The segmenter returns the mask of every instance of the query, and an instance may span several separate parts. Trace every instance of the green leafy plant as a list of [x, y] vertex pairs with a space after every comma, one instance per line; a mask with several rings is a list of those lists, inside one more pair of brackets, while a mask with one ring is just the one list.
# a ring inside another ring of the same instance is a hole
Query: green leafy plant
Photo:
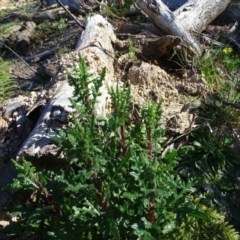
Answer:
[[[16, 26], [20, 26], [22, 25], [21, 23], [11, 22], [10, 23], [2, 24], [0, 27], [0, 39], [4, 39], [6, 36], [10, 36], [11, 34], [8, 33], [13, 31], [12, 28], [13, 30]], [[14, 31], [16, 31], [15, 29]]]
[[129, 40], [129, 57], [132, 62], [136, 61], [137, 57], [136, 58], [136, 53], [134, 45], [132, 40], [130, 38]]
[[10, 63], [5, 61], [1, 58], [0, 59], [0, 108], [2, 105], [4, 100], [13, 94], [16, 89], [17, 85], [13, 79], [11, 78], [10, 71]]
[[211, 84], [215, 84], [216, 89], [217, 88], [220, 80], [220, 82], [226, 78], [233, 77], [233, 76], [239, 68], [240, 64], [240, 61], [237, 54], [235, 53], [231, 47], [221, 48], [213, 48], [213, 47], [206, 51], [206, 52], [203, 56], [197, 57], [195, 61], [198, 66], [200, 66], [200, 71], [205, 77], [207, 81]]
[[127, 1], [118, 0], [117, 3], [110, 0], [108, 0], [106, 5], [103, 6], [104, 13], [109, 16], [116, 16], [116, 15], [121, 17], [125, 15], [130, 9], [131, 5], [135, 2], [132, 0], [125, 0]]
[[225, 166], [240, 162], [237, 155], [233, 148], [233, 144], [238, 140], [229, 134], [226, 133], [225, 129], [218, 129], [214, 132], [210, 132], [209, 127], [205, 127], [197, 130], [192, 133], [190, 139], [192, 148], [185, 157], [181, 164], [189, 164], [194, 163], [195, 167], [196, 167], [202, 172], [208, 171], [213, 172], [218, 172], [218, 170], [225, 170]]
[[211, 48], [202, 56], [197, 58], [195, 61], [196, 66], [198, 66], [198, 72], [204, 76], [207, 81], [209, 85], [210, 93], [208, 97], [203, 101], [198, 111], [199, 118], [203, 119], [204, 121], [209, 123], [213, 127], [220, 127], [226, 124], [238, 124], [240, 118], [240, 114], [239, 110], [240, 106], [239, 87], [239, 79], [237, 76], [239, 72], [240, 61], [237, 54], [233, 50], [232, 48], [228, 47], [226, 48]]
[[62, 18], [61, 18], [51, 22], [49, 21], [45, 21], [37, 26], [37, 34], [32, 37], [32, 39], [36, 41], [38, 40], [46, 37], [46, 35], [49, 35], [51, 37], [57, 37], [59, 36], [67, 30], [67, 27], [66, 20]]
[[13, 9], [11, 8], [4, 8], [6, 9], [1, 9], [0, 12], [0, 18], [4, 18], [8, 13], [13, 11]]
[[[7, 188], [14, 189], [24, 189], [30, 196], [24, 202], [5, 210], [20, 217], [20, 220], [6, 228], [6, 232], [13, 235], [28, 234], [38, 236], [42, 239], [157, 239], [168, 239], [169, 235], [174, 233], [184, 220], [188, 216], [209, 220], [208, 216], [199, 210], [193, 202], [188, 200], [188, 194], [195, 192], [192, 181], [183, 181], [176, 172], [179, 156], [177, 151], [168, 152], [164, 158], [160, 157], [162, 143], [165, 139], [163, 130], [160, 126], [161, 111], [161, 103], [154, 105], [149, 102], [140, 107], [140, 119], [133, 124], [128, 124], [131, 111], [130, 100], [130, 89], [123, 87], [109, 88], [109, 93], [111, 97], [113, 112], [105, 118], [94, 115], [94, 109], [105, 74], [105, 68], [99, 77], [93, 79], [84, 61], [80, 56], [79, 66], [75, 66], [74, 75], [69, 75], [69, 79], [74, 88], [73, 96], [70, 100], [72, 105], [76, 112], [72, 117], [72, 123], [69, 129], [58, 132], [59, 137], [55, 139], [63, 148], [68, 165], [64, 167], [60, 166], [54, 170], [43, 170], [34, 168], [30, 163], [25, 160], [21, 163], [13, 162], [19, 173], [18, 178]], [[186, 151], [182, 149], [182, 154]]]
[[195, 219], [191, 217], [187, 217], [187, 221], [185, 220], [179, 228], [179, 230], [177, 234], [173, 234], [173, 239], [179, 240], [200, 239], [206, 240], [209, 239], [209, 235], [211, 235], [211, 239], [214, 240], [239, 240], [240, 238], [239, 234], [236, 231], [233, 227], [233, 226], [224, 221], [221, 215], [213, 208], [200, 203], [200, 199], [193, 199], [190, 195], [190, 197], [195, 203], [199, 209], [209, 216], [211, 220], [209, 221], [205, 221], [199, 218], [200, 219]]

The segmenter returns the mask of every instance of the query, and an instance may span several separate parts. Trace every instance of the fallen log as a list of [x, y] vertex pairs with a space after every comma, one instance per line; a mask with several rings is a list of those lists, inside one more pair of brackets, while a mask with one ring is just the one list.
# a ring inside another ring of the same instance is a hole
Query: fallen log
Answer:
[[201, 32], [206, 29], [207, 26], [220, 14], [224, 11], [229, 4], [231, 0], [220, 0], [222, 1], [214, 0], [203, 0], [199, 1], [195, 0], [189, 0], [188, 2], [183, 5], [174, 12], [174, 15], [181, 23], [185, 28], [191, 31], [194, 31]]
[[197, 54], [200, 55], [202, 51], [200, 45], [197, 41], [181, 23], [169, 9], [161, 0], [137, 0], [136, 3], [137, 5], [157, 26], [168, 34], [169, 34], [181, 37], [182, 41], [183, 44]]
[[106, 67], [106, 76], [102, 87], [100, 91], [102, 95], [97, 98], [98, 102], [95, 107], [95, 113], [103, 116], [107, 113], [109, 97], [107, 93], [107, 85], [111, 85], [114, 80], [114, 71], [113, 67], [114, 59], [113, 60], [114, 52], [111, 41], [115, 41], [115, 37], [112, 26], [100, 15], [95, 15], [87, 19], [86, 28], [77, 44], [75, 52], [63, 55], [60, 60], [60, 69], [63, 69], [56, 75], [56, 83], [52, 89], [57, 89], [54, 96], [46, 106], [35, 126], [33, 130], [20, 149], [18, 155], [18, 159], [24, 156], [27, 159], [32, 160], [36, 158], [38, 162], [40, 159], [49, 161], [50, 158], [55, 160], [63, 158], [60, 147], [58, 147], [51, 138], [57, 135], [55, 131], [57, 129], [62, 129], [68, 122], [68, 116], [73, 110], [70, 106], [69, 98], [72, 97], [73, 89], [69, 84], [67, 72], [73, 73], [74, 64], [78, 66], [79, 56], [79, 52], [85, 60], [94, 77], [99, 76], [103, 68]]
[[[193, 31], [202, 32], [207, 26], [211, 22], [227, 7], [231, 0], [224, 0], [220, 2], [216, 0], [215, 1], [209, 0], [198, 1], [196, 0], [190, 0], [178, 9], [173, 13], [169, 9], [161, 0], [156, 0], [152, 1], [148, 0], [137, 0], [137, 5], [144, 13], [148, 15], [159, 28], [163, 30], [167, 33], [173, 35], [181, 37], [183, 41], [183, 43], [193, 50], [198, 54], [202, 53], [201, 52], [201, 48], [196, 39], [188, 31]], [[168, 1], [168, 3], [172, 1]]]

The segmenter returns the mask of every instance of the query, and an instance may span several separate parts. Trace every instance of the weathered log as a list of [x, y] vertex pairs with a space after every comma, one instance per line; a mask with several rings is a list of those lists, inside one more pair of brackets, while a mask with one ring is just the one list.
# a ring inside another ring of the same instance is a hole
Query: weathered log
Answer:
[[224, 11], [229, 4], [231, 0], [203, 0], [199, 1], [195, 0], [190, 0], [185, 4], [183, 5], [174, 12], [176, 19], [180, 21], [183, 26], [187, 29], [191, 31], [194, 31], [201, 32], [206, 29], [207, 26], [220, 14]]
[[[231, 2], [223, 12], [217, 16], [217, 18], [213, 21], [219, 24], [225, 24], [235, 22], [235, 21], [240, 22], [240, 3], [236, 1], [232, 0], [231, 1]], [[188, 5], [188, 1], [186, 0], [162, 0], [162, 1], [171, 11], [175, 11], [175, 16], [176, 14], [180, 10], [179, 8], [183, 9], [184, 8], [183, 5], [186, 4]], [[221, 3], [226, 1], [218, 1], [217, 8], [223, 4], [224, 3]], [[207, 9], [209, 8], [209, 5], [207, 4], [203, 6]], [[209, 1], [210, 5], [216, 1]], [[196, 1], [201, 4], [205, 1]], [[212, 12], [209, 13], [212, 14]], [[214, 11], [215, 13], [215, 8]]]
[[166, 33], [177, 36], [181, 37], [184, 45], [193, 50], [196, 54], [201, 54], [201, 48], [197, 41], [180, 22], [175, 16], [161, 0], [137, 0], [137, 5], [144, 13], [148, 15], [151, 20], [161, 29], [165, 31]]
[[157, 26], [169, 34], [175, 35], [181, 37], [184, 44], [193, 49], [197, 54], [201, 53], [201, 48], [197, 41], [188, 31], [195, 31], [202, 32], [207, 26], [211, 22], [227, 7], [231, 0], [224, 0], [220, 2], [217, 0], [214, 1], [210, 0], [196, 1], [198, 0], [190, 0], [178, 9], [173, 13], [168, 8], [161, 0], [156, 0], [152, 1], [148, 0], [137, 0], [137, 6], [146, 14], [150, 17]]
[[57, 89], [55, 95], [46, 106], [39, 119], [35, 127], [30, 135], [23, 144], [17, 156], [19, 157], [23, 156], [28, 159], [45, 159], [49, 161], [51, 158], [55, 160], [63, 157], [61, 154], [60, 148], [56, 145], [52, 139], [52, 137], [56, 135], [55, 129], [60, 128], [67, 124], [68, 118], [68, 114], [73, 111], [70, 106], [69, 98], [72, 97], [73, 89], [69, 84], [67, 74], [65, 68], [70, 73], [74, 74], [73, 67], [74, 69], [74, 64], [77, 65], [79, 60], [79, 52], [88, 64], [93, 77], [99, 76], [103, 68], [106, 67], [107, 71], [103, 86], [100, 91], [102, 95], [98, 97], [96, 106], [95, 113], [101, 115], [105, 115], [107, 110], [109, 98], [106, 85], [111, 85], [114, 79], [113, 59], [114, 51], [111, 42], [115, 41], [115, 37], [112, 26], [100, 15], [98, 15], [87, 18], [86, 28], [81, 37], [76, 47], [76, 51], [62, 56], [60, 61], [61, 63], [59, 68], [63, 70], [57, 74], [55, 88]]

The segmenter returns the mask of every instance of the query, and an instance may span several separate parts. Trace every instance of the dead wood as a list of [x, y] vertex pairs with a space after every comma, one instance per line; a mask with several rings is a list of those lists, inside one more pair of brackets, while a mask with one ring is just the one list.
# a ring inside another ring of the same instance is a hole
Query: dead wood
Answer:
[[51, 49], [38, 54], [31, 56], [27, 58], [26, 57], [26, 61], [33, 63], [34, 61], [34, 63], [40, 61], [41, 61], [55, 54], [57, 50], [57, 49], [58, 48], [54, 47]]
[[73, 87], [69, 85], [67, 74], [65, 69], [65, 67], [70, 74], [74, 74], [74, 64], [78, 65], [79, 58], [78, 56], [80, 53], [86, 61], [94, 77], [99, 76], [103, 68], [106, 67], [107, 71], [104, 83], [100, 91], [102, 95], [98, 97], [98, 103], [96, 104], [95, 113], [103, 116], [107, 113], [109, 97], [107, 93], [107, 85], [109, 86], [113, 83], [114, 79], [113, 58], [114, 52], [111, 41], [115, 41], [115, 36], [111, 25], [100, 15], [96, 15], [87, 19], [86, 28], [76, 46], [76, 51], [62, 56], [61, 59], [60, 69], [63, 69], [56, 75], [56, 83], [53, 87], [57, 89], [53, 98], [49, 101], [37, 122], [35, 127], [20, 149], [18, 155], [19, 157], [24, 156], [29, 159], [33, 158], [38, 159], [40, 158], [48, 160], [52, 158], [56, 160], [63, 157], [58, 146], [53, 142], [52, 137], [56, 136], [55, 129], [62, 128], [67, 124], [69, 113], [73, 111], [70, 106], [69, 98], [72, 97]]
[[[48, 20], [48, 21], [52, 21], [56, 19], [61, 16], [66, 16], [66, 13], [62, 7], [57, 7], [59, 8], [55, 8], [47, 10], [46, 10], [39, 12], [32, 17], [32, 21], [33, 21], [38, 24]], [[68, 8], [67, 5], [66, 8]]]
[[200, 45], [197, 41], [181, 23], [161, 0], [156, 0], [152, 1], [148, 0], [137, 0], [137, 5], [157, 26], [168, 34], [177, 36], [181, 37], [182, 40], [184, 45], [192, 50], [197, 54], [201, 54], [202, 51]]
[[73, 14], [71, 14], [71, 12], [64, 6], [60, 0], [57, 0], [57, 1], [66, 12], [69, 16], [75, 20], [75, 21], [80, 27], [84, 29], [85, 27], [85, 26], [81, 24]]
[[[32, 21], [38, 24], [39, 24], [45, 21], [52, 21], [57, 19], [57, 18], [66, 16], [66, 12], [64, 11], [62, 7], [55, 7], [57, 8], [53, 8], [45, 10], [44, 10], [37, 12], [31, 13], [13, 12], [8, 15], [2, 19], [0, 21], [2, 23], [16, 20], [17, 19], [24, 21]], [[68, 8], [68, 6], [65, 7]]]
[[177, 18], [185, 28], [191, 31], [194, 31], [201, 32], [206, 29], [207, 26], [220, 14], [224, 11], [229, 4], [231, 0], [220, 0], [222, 1], [214, 0], [203, 0], [199, 1], [195, 0], [189, 0], [188, 2], [183, 5], [174, 12], [175, 17]]

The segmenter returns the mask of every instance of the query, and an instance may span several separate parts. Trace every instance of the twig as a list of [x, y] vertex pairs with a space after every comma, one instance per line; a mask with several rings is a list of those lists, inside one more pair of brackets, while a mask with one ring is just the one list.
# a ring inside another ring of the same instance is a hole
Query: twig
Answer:
[[25, 59], [29, 62], [33, 62], [35, 63], [39, 61], [43, 60], [56, 53], [58, 49], [56, 48], [58, 47], [53, 47], [52, 49], [44, 51], [44, 52], [31, 56]]
[[1, 42], [0, 40], [1, 44], [3, 44], [3, 46], [7, 48], [9, 50], [15, 55], [23, 62], [24, 62], [25, 65], [29, 68], [36, 74], [38, 72], [32, 68], [25, 60], [14, 51], [9, 47], [2, 41]]
[[71, 13], [62, 3], [60, 0], [57, 0], [57, 1], [63, 8], [70, 16], [71, 17], [72, 17], [81, 28], [85, 29], [85, 26], [80, 23], [76, 17], [72, 14]]

